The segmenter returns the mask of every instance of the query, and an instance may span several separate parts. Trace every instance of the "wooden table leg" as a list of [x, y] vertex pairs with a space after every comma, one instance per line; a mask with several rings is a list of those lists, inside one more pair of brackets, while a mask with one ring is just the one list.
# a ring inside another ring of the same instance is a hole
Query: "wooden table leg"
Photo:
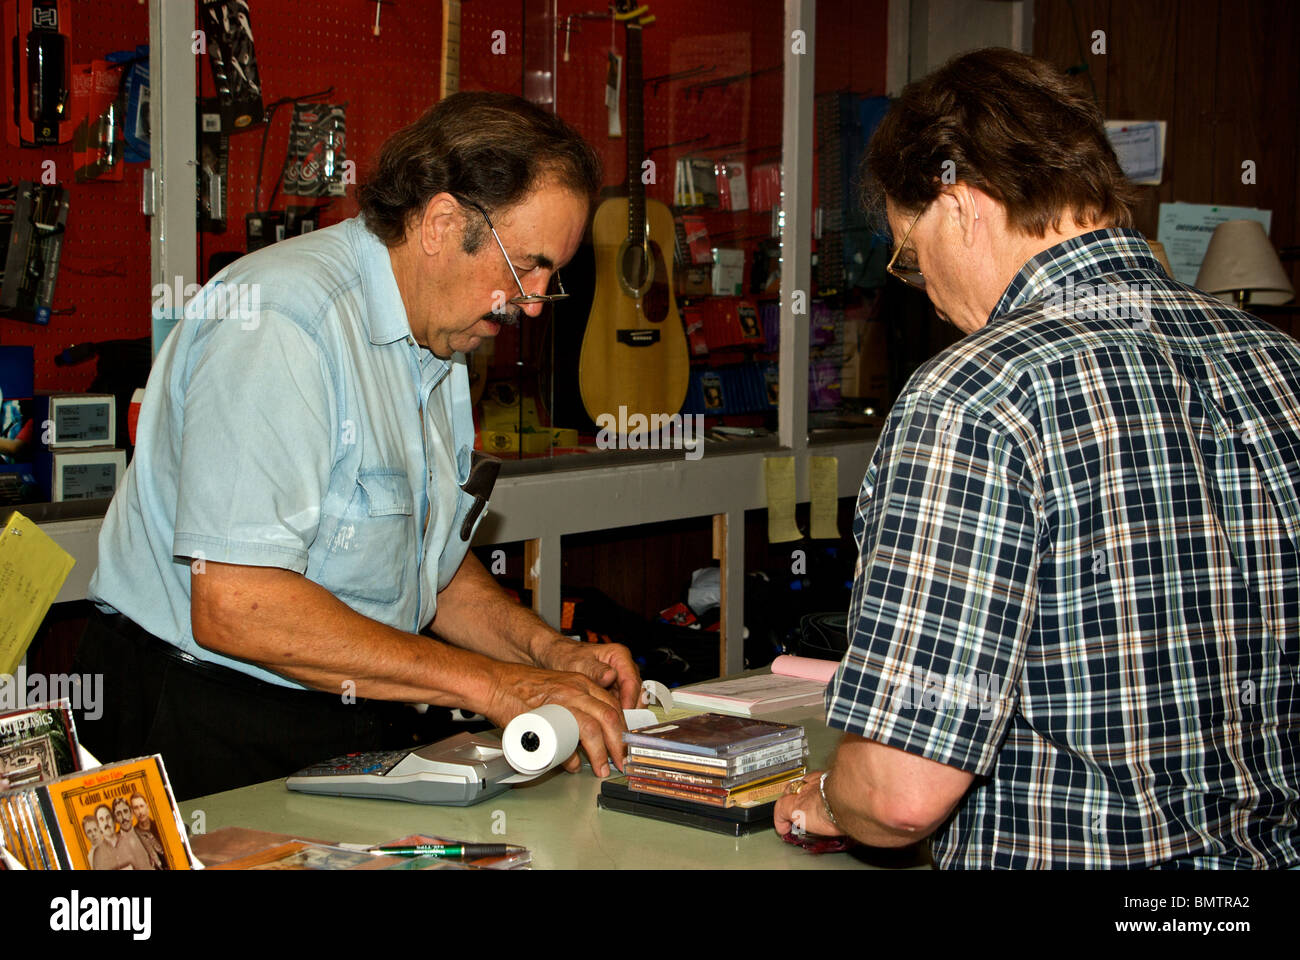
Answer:
[[524, 585], [531, 593], [533, 610], [544, 620], [556, 629], [560, 628], [562, 586], [560, 582], [561, 564], [560, 560], [559, 537], [530, 539], [524, 542]]

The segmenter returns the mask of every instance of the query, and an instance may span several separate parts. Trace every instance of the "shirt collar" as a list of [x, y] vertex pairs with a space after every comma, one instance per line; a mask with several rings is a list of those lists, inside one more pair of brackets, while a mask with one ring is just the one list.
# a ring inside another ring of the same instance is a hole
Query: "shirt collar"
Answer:
[[386, 344], [405, 339], [415, 352], [423, 380], [426, 385], [436, 385], [450, 369], [450, 361], [438, 357], [417, 343], [412, 336], [408, 318], [393, 271], [388, 249], [364, 224], [359, 216], [348, 220], [360, 262], [360, 272], [365, 303], [365, 314], [363, 321], [368, 329], [370, 341], [374, 344]]
[[375, 344], [385, 344], [409, 337], [411, 331], [405, 308], [394, 275], [388, 249], [363, 223], [361, 216], [348, 220], [359, 261], [362, 286], [366, 306], [364, 321], [368, 329], [370, 341]]
[[1152, 252], [1145, 238], [1137, 231], [1125, 228], [1110, 228], [1093, 231], [1068, 239], [1041, 252], [1026, 262], [1013, 279], [988, 317], [991, 323], [1026, 305], [1049, 297], [1054, 287], [1059, 289], [1070, 279], [1093, 278], [1104, 275], [1113, 275], [1122, 280], [1153, 273], [1165, 278], [1163, 268]]

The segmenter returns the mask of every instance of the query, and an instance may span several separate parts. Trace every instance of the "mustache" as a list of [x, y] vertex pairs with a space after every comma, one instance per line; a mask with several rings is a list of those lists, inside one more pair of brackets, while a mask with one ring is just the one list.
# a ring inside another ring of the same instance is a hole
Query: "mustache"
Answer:
[[494, 312], [489, 312], [485, 314], [480, 318], [502, 325], [515, 326], [519, 323], [522, 311], [517, 309], [507, 312], [500, 313]]

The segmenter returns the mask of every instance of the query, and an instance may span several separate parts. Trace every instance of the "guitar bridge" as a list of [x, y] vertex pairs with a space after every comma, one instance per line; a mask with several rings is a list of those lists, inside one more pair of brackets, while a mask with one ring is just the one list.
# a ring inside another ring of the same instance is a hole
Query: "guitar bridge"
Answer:
[[616, 334], [618, 342], [634, 347], [649, 346], [660, 341], [660, 331], [656, 329], [619, 329]]

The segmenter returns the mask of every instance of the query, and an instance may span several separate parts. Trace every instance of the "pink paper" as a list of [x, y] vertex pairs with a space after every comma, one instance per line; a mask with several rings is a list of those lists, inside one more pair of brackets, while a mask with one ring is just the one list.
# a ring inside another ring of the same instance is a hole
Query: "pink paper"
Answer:
[[840, 662], [788, 655], [780, 655], [771, 663], [771, 670], [773, 674], [788, 676], [828, 683], [838, 668]]

